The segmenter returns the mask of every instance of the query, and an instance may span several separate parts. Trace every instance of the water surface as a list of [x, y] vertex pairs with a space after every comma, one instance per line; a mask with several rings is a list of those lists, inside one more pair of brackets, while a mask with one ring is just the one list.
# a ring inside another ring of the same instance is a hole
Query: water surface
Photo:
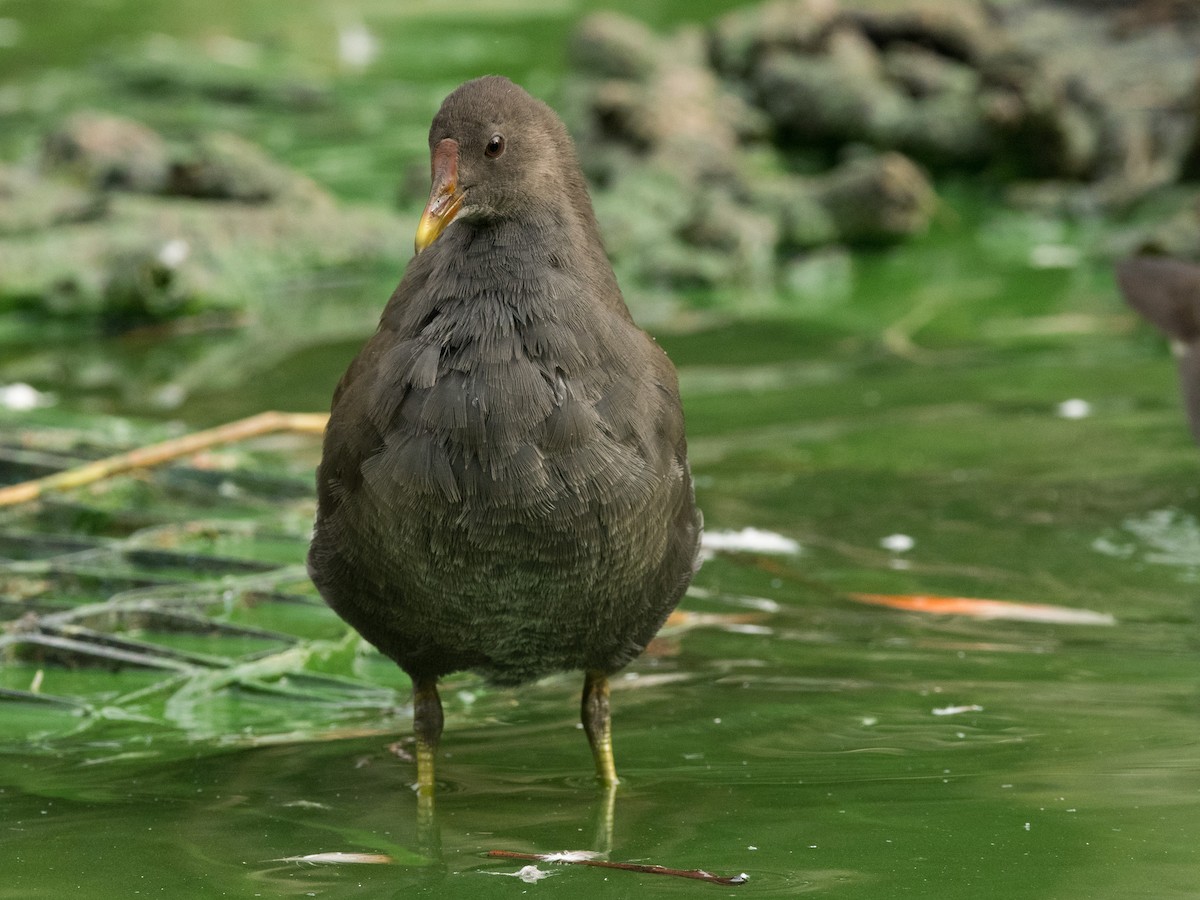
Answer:
[[[667, 632], [613, 684], [619, 787], [609, 841], [586, 742], [576, 723], [580, 678], [563, 675], [514, 692], [491, 689], [469, 674], [448, 679], [436, 822], [421, 826], [403, 742], [411, 726], [406, 678], [355, 642], [317, 600], [300, 569], [312, 512], [313, 439], [279, 439], [3, 514], [5, 618], [127, 597], [185, 601], [213, 620], [262, 631], [210, 634], [133, 618], [112, 630], [155, 646], [211, 657], [211, 668], [71, 668], [21, 656], [0, 667], [0, 688], [42, 693], [0, 702], [0, 897], [227, 896], [662, 896], [1195, 897], [1200, 878], [1200, 717], [1196, 673], [1200, 529], [1197, 452], [1184, 427], [1169, 354], [1119, 306], [1102, 251], [1111, 223], [1067, 223], [1004, 210], [982, 188], [943, 185], [946, 210], [929, 236], [903, 248], [827, 260], [819, 290], [783, 292], [753, 318], [715, 303], [698, 324], [662, 323], [655, 331], [680, 368], [697, 490], [711, 532], [758, 528], [798, 541], [798, 553], [720, 552], [705, 564], [683, 606], [694, 617]], [[323, 287], [316, 299], [344, 319], [342, 333], [259, 334], [255, 331], [98, 337], [81, 330], [6, 332], [5, 380], [23, 376], [58, 394], [58, 407], [4, 420], [4, 429], [73, 423], [120, 444], [110, 413], [176, 419], [193, 428], [269, 408], [320, 409], [400, 273], [363, 271]], [[539, 14], [489, 3], [486, 14], [358, 10], [387, 48], [381, 66], [344, 91], [346, 113], [293, 122], [223, 109], [349, 199], [368, 199], [394, 184], [400, 157], [418, 158], [435, 98], [476, 68], [512, 68], [537, 90], [555, 83], [560, 41], [578, 10], [568, 5]], [[17, 1], [3, 13], [24, 23], [26, 44], [5, 63], [32, 78], [41, 64], [68, 67], [95, 28], [102, 54], [162, 30], [195, 42], [219, 29], [253, 40], [275, 27], [270, 4], [227, 4], [198, 20], [163, 4], [81, 5], [78, 16], [54, 29]], [[631, 873], [542, 865], [554, 875], [533, 885], [512, 877], [522, 864], [484, 858], [489, 850], [607, 849], [611, 859], [752, 876], [738, 888]], [[856, 593], [983, 598], [1093, 612], [1108, 625], [942, 616], [864, 604]], [[311, 4], [281, 28], [295, 45], [325, 48], [334, 7]], [[155, 389], [183, 379], [193, 363], [207, 367], [169, 414], [154, 402]], [[318, 865], [293, 859], [320, 852], [388, 854], [390, 864]], [[1037, 246], [1077, 248], [1078, 261], [1062, 269], [1037, 268]], [[637, 9], [661, 26], [692, 14], [690, 5], [639, 4]], [[363, 115], [388, 82], [423, 84], [425, 93], [392, 87], [386, 117]], [[247, 348], [236, 367], [211, 362], [230, 343]], [[78, 546], [50, 546], [44, 535], [75, 535]], [[912, 539], [903, 552], [880, 543], [894, 534]]]

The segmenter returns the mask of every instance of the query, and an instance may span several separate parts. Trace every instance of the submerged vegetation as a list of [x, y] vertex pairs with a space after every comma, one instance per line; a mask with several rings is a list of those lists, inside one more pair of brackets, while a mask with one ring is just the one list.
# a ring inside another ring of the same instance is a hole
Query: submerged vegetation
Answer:
[[[396, 703], [391, 691], [353, 679], [358, 643], [349, 641], [314, 592], [301, 565], [312, 514], [308, 473], [275, 452], [250, 454], [224, 449], [151, 478], [123, 478], [5, 513], [0, 594], [8, 627], [0, 639], [5, 698], [26, 704], [27, 737], [54, 745], [62, 737], [147, 741], [164, 732], [185, 739], [254, 744], [260, 733], [330, 730], [345, 716], [366, 706], [376, 713]], [[22, 430], [20, 444], [2, 448], [7, 475], [85, 459], [103, 446], [93, 428], [84, 440], [57, 431]], [[124, 441], [144, 433], [125, 430]], [[229, 722], [232, 707], [241, 712]]]

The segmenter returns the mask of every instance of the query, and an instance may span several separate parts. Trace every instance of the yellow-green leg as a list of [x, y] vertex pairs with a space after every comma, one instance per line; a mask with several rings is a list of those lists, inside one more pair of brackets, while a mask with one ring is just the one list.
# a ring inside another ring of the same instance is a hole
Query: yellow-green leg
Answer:
[[605, 673], [590, 670], [585, 676], [581, 707], [581, 719], [593, 753], [598, 778], [604, 785], [611, 786], [618, 784], [613, 754], [608, 679]]
[[416, 736], [417, 788], [419, 795], [432, 797], [435, 783], [435, 755], [444, 724], [443, 710], [437, 688], [436, 678], [414, 679], [414, 731]]

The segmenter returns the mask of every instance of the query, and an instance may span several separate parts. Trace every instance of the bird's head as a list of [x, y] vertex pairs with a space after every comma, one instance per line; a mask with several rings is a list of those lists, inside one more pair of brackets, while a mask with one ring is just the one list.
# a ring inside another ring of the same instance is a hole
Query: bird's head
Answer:
[[432, 180], [431, 194], [416, 233], [415, 248], [418, 254], [431, 244], [455, 220], [482, 222], [522, 216], [553, 215], [564, 197], [574, 199], [583, 188], [573, 148], [564, 126], [551, 109], [505, 77], [488, 76], [464, 83], [446, 98], [432, 124], [429, 137]]

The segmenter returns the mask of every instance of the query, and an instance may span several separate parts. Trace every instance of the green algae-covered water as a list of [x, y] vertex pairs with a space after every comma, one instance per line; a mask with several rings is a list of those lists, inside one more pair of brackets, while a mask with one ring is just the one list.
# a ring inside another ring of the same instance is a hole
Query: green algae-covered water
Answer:
[[[0, 514], [1, 612], [14, 635], [31, 612], [61, 623], [57, 644], [17, 645], [0, 666], [0, 897], [507, 897], [511, 896], [1194, 897], [1200, 889], [1200, 716], [1197, 669], [1200, 580], [1200, 452], [1187, 436], [1169, 353], [1120, 305], [1101, 249], [1123, 223], [1071, 223], [1005, 209], [977, 185], [939, 185], [944, 208], [929, 234], [901, 248], [817, 258], [807, 288], [767, 299], [753, 317], [709, 298], [691, 298], [702, 313], [654, 323], [681, 374], [698, 496], [715, 546], [674, 624], [613, 685], [616, 757], [623, 780], [609, 811], [577, 722], [579, 680], [574, 674], [503, 692], [466, 673], [445, 681], [447, 722], [434, 821], [420, 821], [407, 751], [409, 689], [401, 672], [361, 646], [318, 601], [301, 568], [311, 517], [315, 438], [274, 437]], [[0, 53], [0, 72], [44, 99], [10, 112], [4, 142], [15, 153], [62, 94], [89, 97], [88, 68], [164, 34], [188, 48], [228, 36], [322, 71], [333, 66], [337, 29], [365, 22], [381, 55], [361, 76], [338, 75], [334, 108], [298, 119], [278, 109], [144, 99], [125, 110], [160, 124], [218, 119], [264, 142], [347, 199], [384, 204], [412, 161], [422, 164], [426, 123], [444, 90], [481, 70], [506, 70], [551, 99], [575, 6], [416, 5], [400, 10], [309, 2], [280, 15], [272, 4], [226, 4], [190, 13], [166, 3], [82, 4], [54, 18], [35, 2], [0, 5], [18, 41]], [[327, 318], [296, 317], [294, 333], [257, 327], [103, 337], [78, 324], [41, 325], [5, 312], [0, 383], [22, 380], [57, 396], [55, 405], [2, 418], [7, 465], [21, 434], [40, 460], [82, 458], [170, 433], [167, 417], [194, 428], [272, 408], [318, 411], [397, 280], [399, 270], [339, 272], [314, 291]], [[751, 876], [741, 887], [541, 862], [542, 881], [515, 878], [524, 862], [485, 858], [491, 851], [603, 850], [611, 860]], [[627, 7], [661, 27], [722, 8], [648, 2]], [[118, 637], [90, 656], [60, 642]], [[166, 413], [162, 386], [185, 385]], [[68, 425], [87, 442], [54, 444]]]

